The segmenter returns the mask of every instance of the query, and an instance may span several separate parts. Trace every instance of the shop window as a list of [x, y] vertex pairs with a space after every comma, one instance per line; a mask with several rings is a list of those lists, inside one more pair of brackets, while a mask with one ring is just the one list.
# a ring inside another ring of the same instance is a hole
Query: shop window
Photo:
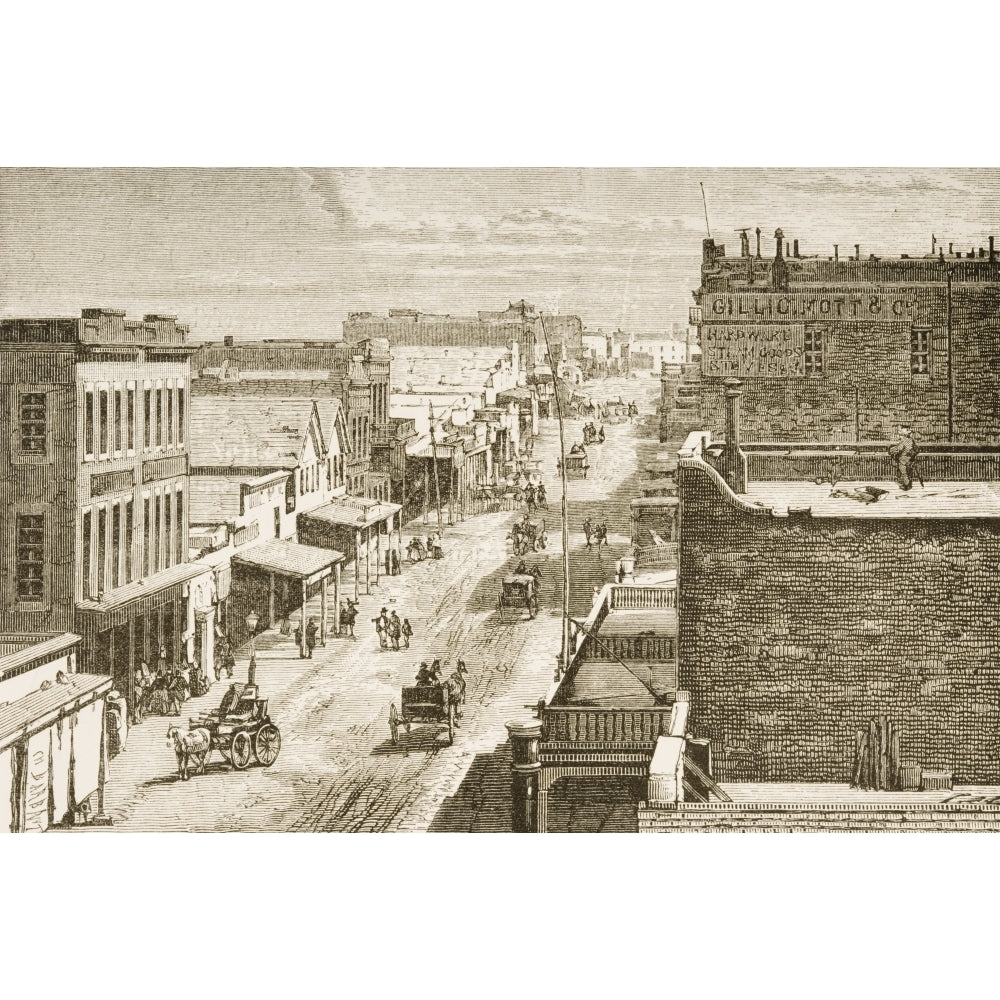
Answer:
[[46, 395], [42, 393], [22, 393], [19, 402], [20, 444], [21, 451], [33, 455], [46, 455]]
[[931, 329], [924, 327], [914, 327], [911, 331], [910, 351], [911, 355], [911, 374], [930, 374], [930, 343]]
[[94, 451], [95, 443], [95, 405], [94, 390], [88, 389], [85, 393], [84, 420], [85, 450], [85, 455], [92, 456], [96, 453]]
[[132, 452], [135, 448], [136, 392], [135, 388], [127, 388], [126, 422], [127, 434], [127, 449]]

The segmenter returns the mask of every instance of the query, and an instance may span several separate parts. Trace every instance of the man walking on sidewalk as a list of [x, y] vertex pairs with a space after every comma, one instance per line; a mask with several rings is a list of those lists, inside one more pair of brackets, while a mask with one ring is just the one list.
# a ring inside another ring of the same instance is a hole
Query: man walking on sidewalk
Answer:
[[395, 608], [390, 617], [388, 624], [388, 635], [392, 642], [392, 647], [394, 651], [399, 651], [399, 642], [401, 635], [401, 623]]
[[308, 658], [313, 658], [313, 651], [316, 645], [316, 640], [318, 629], [314, 618], [310, 617], [306, 629], [306, 644], [308, 651]]
[[380, 647], [384, 649], [388, 647], [387, 636], [389, 621], [386, 613], [387, 609], [383, 606], [378, 617], [372, 620], [376, 627], [376, 631], [379, 638]]

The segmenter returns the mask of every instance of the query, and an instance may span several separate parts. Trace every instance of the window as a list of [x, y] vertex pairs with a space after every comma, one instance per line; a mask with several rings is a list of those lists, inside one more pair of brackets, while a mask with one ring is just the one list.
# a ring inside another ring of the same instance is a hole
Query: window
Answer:
[[184, 444], [185, 420], [185, 390], [182, 384], [178, 388], [178, 393], [177, 397], [178, 403], [178, 443]]
[[160, 567], [161, 501], [161, 496], [157, 494], [154, 499], [153, 512], [153, 518], [151, 526], [151, 544], [152, 548], [151, 563], [151, 569], [154, 573], [158, 571]]
[[109, 444], [109, 428], [108, 424], [109, 416], [109, 394], [107, 390], [101, 389], [98, 396], [99, 416], [99, 453], [107, 456]]
[[174, 443], [174, 411], [173, 406], [174, 390], [169, 388], [165, 391], [166, 413], [166, 422], [167, 426], [166, 437], [167, 444], [170, 445]]
[[44, 515], [18, 515], [16, 519], [16, 588], [17, 600], [26, 602], [39, 603], [43, 600], [44, 536]]
[[135, 423], [136, 417], [135, 400], [136, 392], [135, 388], [129, 387], [127, 391], [126, 419], [127, 435], [127, 449], [132, 452], [135, 448]]
[[156, 422], [155, 443], [157, 447], [162, 446], [163, 440], [163, 390], [157, 387], [155, 400], [156, 406], [156, 411], [155, 418]]
[[151, 502], [149, 496], [145, 496], [143, 503], [143, 514], [144, 538], [142, 564], [142, 573], [144, 577], [149, 575], [150, 569], [151, 527]]
[[914, 327], [911, 331], [910, 351], [911, 355], [911, 374], [930, 374], [930, 329], [925, 327]]
[[124, 541], [125, 547], [125, 571], [124, 582], [131, 582], [133, 578], [133, 556], [134, 524], [133, 503], [132, 499], [125, 502], [125, 537]]
[[112, 508], [111, 545], [111, 584], [112, 588], [120, 586], [121, 582], [121, 531], [122, 527], [121, 504], [115, 503]]
[[85, 392], [84, 421], [85, 449], [85, 455], [94, 455], [95, 435], [94, 391], [88, 388]]
[[175, 563], [180, 564], [184, 562], [184, 533], [183, 529], [184, 519], [184, 495], [183, 490], [177, 489], [175, 494], [176, 500], [175, 555]]
[[97, 551], [96, 556], [96, 586], [98, 597], [102, 594], [105, 588], [105, 571], [107, 544], [107, 511], [105, 507], [101, 507], [98, 511]]
[[173, 521], [173, 509], [170, 494], [164, 495], [164, 567], [167, 568], [171, 566], [174, 551], [173, 546], [172, 525]]
[[149, 389], [144, 389], [144, 447], [148, 449], [151, 444], [152, 403], [152, 391]]
[[92, 516], [89, 510], [83, 513], [82, 524], [81, 551], [82, 559], [82, 591], [85, 596], [90, 595], [91, 591], [90, 581], [92, 564], [92, 555], [91, 551], [92, 541]]
[[46, 452], [46, 397], [44, 393], [26, 393], [20, 395], [19, 409], [20, 431], [20, 447], [23, 452], [43, 456]]
[[121, 452], [123, 447], [123, 420], [122, 389], [114, 389], [114, 426], [115, 452]]
[[804, 374], [809, 375], [819, 375], [823, 373], [823, 331], [818, 329], [811, 329], [807, 327], [804, 334]]

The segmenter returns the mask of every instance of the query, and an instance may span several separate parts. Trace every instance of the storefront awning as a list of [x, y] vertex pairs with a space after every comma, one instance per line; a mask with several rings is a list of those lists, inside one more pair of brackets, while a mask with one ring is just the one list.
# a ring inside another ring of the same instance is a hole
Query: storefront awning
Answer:
[[344, 560], [344, 554], [331, 549], [306, 545], [288, 540], [272, 539], [233, 556], [232, 561], [233, 566], [245, 565], [280, 575], [293, 577], [311, 582], [329, 575], [334, 565]]
[[186, 582], [205, 572], [205, 563], [183, 563], [158, 572], [154, 575], [142, 581], [137, 581], [118, 588], [99, 601], [83, 600], [76, 604], [77, 613], [92, 614], [104, 614], [121, 609], [136, 601], [145, 599], [156, 593]]
[[356, 529], [363, 529], [386, 520], [401, 510], [401, 505], [389, 502], [382, 502], [358, 498], [349, 500], [337, 500], [300, 515], [304, 518], [335, 525], [349, 526]]
[[65, 683], [54, 683], [45, 690], [35, 691], [5, 706], [0, 709], [0, 750], [17, 739], [27, 736], [58, 718], [61, 712], [82, 707], [111, 690], [113, 679], [101, 674], [65, 674]]

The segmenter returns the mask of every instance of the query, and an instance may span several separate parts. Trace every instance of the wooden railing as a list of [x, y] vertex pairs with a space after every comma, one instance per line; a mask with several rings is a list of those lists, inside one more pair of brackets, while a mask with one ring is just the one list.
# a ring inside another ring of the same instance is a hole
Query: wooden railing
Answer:
[[645, 586], [611, 585], [610, 608], [614, 610], [627, 610], [676, 608], [676, 586]]
[[549, 742], [580, 743], [637, 743], [653, 745], [659, 736], [668, 735], [673, 704], [644, 708], [607, 708], [584, 706], [549, 706], [542, 709], [543, 739]]
[[676, 637], [667, 635], [628, 637], [599, 635], [595, 637], [586, 637], [579, 647], [579, 658], [585, 662], [618, 661], [649, 663], [674, 661]]

